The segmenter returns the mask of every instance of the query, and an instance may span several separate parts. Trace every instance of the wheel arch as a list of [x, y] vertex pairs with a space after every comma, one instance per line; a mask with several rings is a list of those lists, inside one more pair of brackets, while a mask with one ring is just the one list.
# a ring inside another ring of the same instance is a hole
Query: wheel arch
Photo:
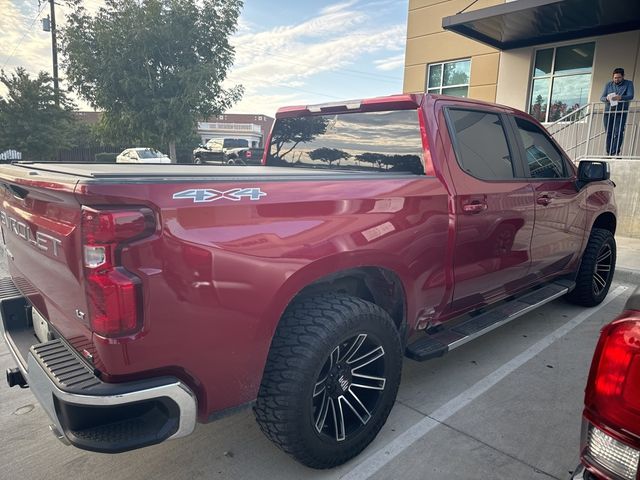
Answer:
[[387, 268], [375, 266], [361, 266], [347, 269], [324, 276], [307, 285], [296, 294], [287, 305], [287, 308], [300, 297], [318, 295], [326, 293], [342, 293], [363, 299], [379, 306], [389, 314], [398, 330], [401, 330], [406, 322], [406, 296], [404, 287], [400, 278], [395, 272]]
[[375, 303], [388, 313], [393, 320], [404, 341], [404, 335], [408, 328], [410, 293], [404, 279], [408, 278], [408, 273], [397, 259], [382, 252], [368, 252], [365, 258], [349, 255], [342, 255], [327, 257], [312, 263], [297, 271], [279, 288], [267, 310], [270, 314], [265, 326], [270, 330], [261, 333], [268, 336], [270, 345], [274, 334], [286, 310], [298, 299], [304, 296], [320, 295], [326, 293], [345, 293]]
[[614, 213], [610, 211], [606, 211], [598, 215], [593, 222], [591, 230], [595, 228], [599, 228], [604, 229], [610, 231], [614, 236], [616, 231], [617, 225], [617, 221], [616, 217]]

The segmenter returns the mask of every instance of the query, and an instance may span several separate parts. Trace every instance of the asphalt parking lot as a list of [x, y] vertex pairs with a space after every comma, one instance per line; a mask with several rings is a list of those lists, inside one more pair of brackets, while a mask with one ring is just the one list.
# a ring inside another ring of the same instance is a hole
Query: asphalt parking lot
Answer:
[[[391, 479], [555, 479], [566, 480], [577, 463], [583, 390], [599, 329], [619, 313], [632, 289], [631, 284], [615, 281], [604, 304], [591, 310], [577, 307], [559, 299], [438, 359], [423, 363], [406, 360], [398, 399], [389, 419], [378, 438], [358, 457], [345, 465], [329, 471], [315, 471], [299, 465], [263, 437], [250, 410], [208, 425], [199, 425], [191, 436], [141, 450], [117, 455], [96, 454], [64, 446], [47, 430], [48, 419], [29, 390], [9, 389], [3, 382], [0, 389], [0, 479], [142, 479], [157, 478], [180, 479], [206, 478], [235, 479]], [[0, 368], [4, 369], [15, 366], [3, 341], [0, 345]]]

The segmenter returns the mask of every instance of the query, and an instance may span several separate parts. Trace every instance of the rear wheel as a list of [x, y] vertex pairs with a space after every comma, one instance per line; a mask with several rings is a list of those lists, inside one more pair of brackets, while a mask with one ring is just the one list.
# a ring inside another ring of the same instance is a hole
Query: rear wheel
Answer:
[[204, 163], [202, 159], [199, 157], [195, 157], [194, 162], [194, 164], [199, 164], [199, 165]]
[[576, 279], [576, 287], [567, 297], [571, 302], [588, 307], [597, 305], [603, 301], [609, 290], [615, 269], [616, 257], [616, 244], [612, 233], [607, 229], [593, 228], [587, 246], [583, 255]]
[[400, 381], [402, 356], [400, 340], [392, 320], [387, 313], [377, 306], [361, 299], [344, 295], [324, 295], [297, 301], [289, 308], [283, 317], [274, 337], [254, 411], [261, 429], [271, 440], [301, 463], [314, 468], [329, 468], [343, 463], [360, 453], [375, 437], [385, 422], [394, 403]]

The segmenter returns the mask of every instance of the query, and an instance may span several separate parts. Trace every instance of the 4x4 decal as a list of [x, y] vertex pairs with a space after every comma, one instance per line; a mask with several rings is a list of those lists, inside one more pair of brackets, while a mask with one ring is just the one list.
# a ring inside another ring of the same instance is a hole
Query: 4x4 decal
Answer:
[[225, 191], [220, 191], [212, 189], [190, 189], [175, 193], [172, 199], [192, 199], [194, 203], [212, 202], [217, 200], [224, 199], [235, 201], [239, 201], [243, 198], [247, 198], [253, 201], [260, 200], [260, 198], [267, 195], [267, 193], [261, 191], [260, 187], [255, 187], [251, 188], [236, 188]]

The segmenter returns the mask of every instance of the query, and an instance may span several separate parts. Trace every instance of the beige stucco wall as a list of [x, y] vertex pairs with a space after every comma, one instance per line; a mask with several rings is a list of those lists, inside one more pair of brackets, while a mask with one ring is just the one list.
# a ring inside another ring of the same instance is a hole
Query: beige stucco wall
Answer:
[[[640, 83], [639, 59], [640, 55], [640, 31], [634, 31], [597, 37], [593, 37], [574, 40], [568, 42], [545, 44], [533, 47], [505, 51], [501, 53], [497, 85], [496, 102], [527, 111], [532, 68], [536, 50], [550, 47], [590, 42], [596, 42], [592, 82], [589, 102], [598, 102], [605, 83], [611, 80], [613, 68], [621, 67], [625, 69], [626, 78], [633, 81], [637, 90]], [[640, 99], [640, 90], [636, 95], [636, 99]]]
[[[500, 53], [493, 48], [442, 29], [442, 18], [455, 14], [469, 5], [469, 0], [410, 0], [407, 31], [407, 41], [405, 59], [404, 92], [424, 92], [426, 88], [426, 76], [428, 64], [437, 62], [471, 58], [471, 72], [469, 97], [490, 101], [495, 101]], [[504, 3], [504, 0], [479, 0], [468, 11]]]

